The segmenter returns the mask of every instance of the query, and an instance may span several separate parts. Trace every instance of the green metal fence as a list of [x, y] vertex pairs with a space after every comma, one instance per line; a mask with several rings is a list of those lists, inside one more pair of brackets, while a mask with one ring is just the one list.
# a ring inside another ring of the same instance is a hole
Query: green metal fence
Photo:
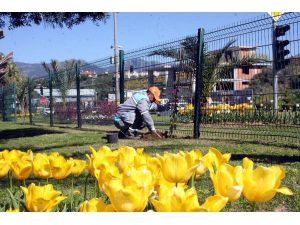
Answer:
[[16, 97], [16, 86], [15, 84], [11, 84], [0, 88], [0, 117], [2, 121], [16, 121], [16, 102], [17, 104]]
[[[204, 92], [207, 102], [202, 109], [203, 115], [201, 123], [201, 138], [230, 139], [272, 143], [284, 143], [292, 145], [299, 145], [300, 135], [300, 87], [299, 40], [300, 17], [299, 13], [287, 13], [282, 15], [275, 26], [273, 19], [267, 14], [253, 20], [240, 23], [206, 32], [204, 37], [205, 43], [204, 69], [203, 73], [204, 79], [204, 86], [209, 87]], [[277, 56], [273, 53], [276, 48], [280, 50], [289, 64], [278, 59], [283, 55]], [[274, 31], [287, 27], [291, 28], [278, 37]], [[289, 43], [285, 48], [278, 46], [282, 41]], [[217, 55], [220, 49], [223, 49], [223, 56]]]
[[[188, 137], [248, 141], [286, 144], [299, 146], [300, 134], [300, 74], [299, 43], [300, 13], [284, 13], [276, 23], [267, 13], [257, 18], [232, 25], [212, 30], [199, 29], [197, 33], [173, 40], [129, 51], [120, 51], [119, 58], [108, 57], [92, 62], [69, 62], [68, 67], [51, 68], [47, 77], [37, 78], [28, 83], [30, 91], [28, 112], [31, 111], [32, 123], [44, 122], [51, 125], [62, 124], [86, 128], [95, 126], [107, 130], [114, 129], [112, 118], [117, 108], [116, 96], [122, 103], [136, 91], [146, 89], [151, 86], [158, 86], [161, 91], [161, 104], [169, 106], [164, 111], [151, 113], [157, 129], [166, 131], [173, 137]], [[120, 89], [118, 94], [116, 91], [118, 85]], [[117, 83], [116, 77], [121, 77]], [[283, 33], [281, 29], [286, 29]]]

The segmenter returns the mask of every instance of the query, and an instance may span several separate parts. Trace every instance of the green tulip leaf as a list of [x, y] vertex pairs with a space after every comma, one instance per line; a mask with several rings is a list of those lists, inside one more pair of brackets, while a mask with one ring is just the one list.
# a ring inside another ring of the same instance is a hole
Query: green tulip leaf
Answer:
[[64, 204], [64, 206], [61, 212], [67, 212], [67, 204]]
[[17, 199], [8, 188], [7, 190], [8, 192], [10, 197], [13, 208], [17, 209], [18, 207], [19, 209], [19, 204], [17, 203]]

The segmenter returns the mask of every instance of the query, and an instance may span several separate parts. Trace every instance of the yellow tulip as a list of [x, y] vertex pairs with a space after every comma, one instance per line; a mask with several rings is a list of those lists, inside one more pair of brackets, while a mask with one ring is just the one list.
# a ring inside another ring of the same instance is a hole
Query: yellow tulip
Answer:
[[215, 192], [217, 195], [221, 195], [228, 198], [229, 201], [234, 201], [238, 199], [242, 193], [243, 187], [242, 182], [243, 184], [242, 167], [238, 166], [234, 167], [228, 164], [222, 164], [217, 171], [210, 171], [210, 175], [212, 182], [214, 186]]
[[96, 173], [95, 176], [98, 182], [98, 186], [100, 190], [105, 192], [107, 183], [109, 183], [111, 179], [116, 178], [120, 178], [121, 176], [117, 167], [115, 166], [107, 166], [100, 171], [94, 172]]
[[134, 148], [126, 146], [121, 146], [120, 148], [119, 146], [118, 152], [119, 156], [118, 160], [118, 164], [119, 168], [123, 171], [128, 167], [133, 167], [135, 162], [135, 157], [137, 154], [136, 150]]
[[9, 151], [5, 151], [3, 152], [3, 156], [5, 160], [11, 163], [20, 160], [33, 161], [33, 154], [31, 150], [29, 150], [26, 152], [25, 152], [18, 150], [14, 150], [16, 149]]
[[106, 205], [103, 201], [102, 199], [94, 198], [90, 199], [92, 200], [87, 200], [81, 204], [80, 205], [80, 212], [114, 212], [114, 210], [112, 206], [112, 204]]
[[160, 160], [158, 158], [149, 156], [150, 155], [146, 155], [146, 164], [148, 169], [152, 172], [152, 175], [154, 182], [155, 187], [159, 182], [159, 181], [162, 177], [161, 166]]
[[109, 147], [105, 146], [101, 147], [97, 152], [91, 145], [90, 147], [92, 153], [91, 155], [87, 155], [87, 157], [89, 160], [88, 166], [88, 170], [91, 175], [95, 176], [96, 172], [98, 174], [101, 169], [114, 165], [115, 161], [117, 160], [118, 152], [116, 151], [113, 152]]
[[6, 150], [2, 152], [3, 158], [8, 162], [12, 162], [17, 160], [21, 158], [22, 155], [24, 155], [24, 152], [19, 151], [21, 150], [16, 150], [14, 149], [10, 151], [8, 151]]
[[199, 164], [196, 164], [196, 162], [192, 160], [190, 153], [185, 153], [181, 151], [179, 153], [175, 154], [169, 153], [165, 153], [164, 156], [157, 155], [157, 156], [161, 163], [162, 169], [162, 173], [165, 179], [170, 182], [179, 183], [186, 183], [195, 172]]
[[139, 169], [135, 169], [134, 167], [125, 169], [122, 175], [122, 181], [124, 186], [134, 186], [138, 188], [142, 188], [150, 195], [153, 190], [154, 186], [154, 182], [151, 171], [147, 169], [147, 167], [143, 166], [145, 167], [139, 167]]
[[54, 190], [52, 184], [50, 184], [43, 186], [37, 186], [33, 183], [31, 183], [28, 188], [25, 187], [21, 187], [21, 188], [25, 195], [25, 205], [27, 210], [31, 212], [51, 212], [55, 206], [65, 199], [67, 197], [61, 196], [61, 192], [57, 191]]
[[10, 165], [8, 161], [6, 160], [5, 159], [3, 155], [3, 152], [5, 152], [4, 154], [6, 153], [7, 155], [8, 151], [9, 150], [3, 150], [5, 151], [0, 152], [0, 177], [2, 177], [6, 175], [8, 174], [6, 173], [8, 173], [10, 169]]
[[43, 153], [38, 153], [34, 156], [33, 163], [33, 172], [35, 177], [43, 179], [47, 179], [51, 177], [51, 167], [49, 159], [47, 154]]
[[216, 195], [208, 197], [204, 203], [204, 204], [201, 205], [200, 210], [200, 211], [213, 212], [218, 212], [222, 210], [225, 207], [228, 200], [228, 198], [220, 195]]
[[146, 166], [147, 164], [147, 158], [149, 157], [147, 154], [143, 154], [143, 150], [145, 149], [142, 148], [137, 148], [136, 151], [137, 154], [134, 157], [134, 166], [135, 168], [139, 168], [141, 166]]
[[269, 167], [259, 166], [253, 170], [253, 163], [249, 158], [244, 158], [243, 161], [244, 172], [243, 173], [243, 182], [244, 188], [243, 193], [246, 198], [250, 201], [259, 202], [265, 202], [270, 200], [274, 197], [277, 192], [287, 195], [291, 195], [293, 194], [291, 190], [285, 187], [280, 187], [281, 181], [285, 176], [285, 169], [279, 166], [273, 166]]
[[207, 163], [209, 162], [207, 157], [204, 157], [201, 151], [201, 150], [196, 149], [198, 150], [193, 150], [187, 153], [189, 153], [193, 166], [194, 164], [198, 164], [195, 175], [196, 175], [196, 178], [198, 178], [206, 172], [208, 168], [207, 167]]
[[18, 208], [14, 209], [10, 208], [7, 210], [5, 211], [8, 212], [20, 212], [20, 209]]
[[173, 186], [173, 187], [162, 185], [159, 190], [158, 199], [152, 197], [151, 201], [156, 211], [161, 212], [216, 212], [222, 210], [225, 206], [227, 202], [228, 198], [216, 195], [211, 197], [207, 198], [204, 204], [200, 205], [198, 201], [197, 193], [194, 187], [187, 190], [187, 185], [177, 186]]
[[133, 185], [128, 186], [124, 186], [121, 179], [117, 178], [116, 179], [112, 179], [107, 185], [106, 191], [105, 192], [109, 198], [111, 203], [112, 203], [114, 210], [120, 212], [142, 212], [145, 208], [146, 207], [149, 195], [149, 192], [143, 188], [140, 188]]
[[11, 164], [11, 169], [13, 172], [16, 178], [16, 179], [20, 180], [24, 180], [28, 178], [30, 175], [32, 171], [32, 162], [31, 162], [24, 160], [19, 160], [17, 161], [13, 161]]
[[171, 188], [165, 186], [163, 184], [159, 190], [159, 194], [158, 199], [152, 198], [151, 201], [156, 211], [161, 212], [185, 212], [200, 211], [200, 208], [195, 188], [192, 188], [185, 191], [185, 188], [180, 186], [177, 187], [175, 186]]
[[177, 186], [175, 185], [180, 186], [186, 187], [185, 186], [187, 185], [184, 183], [175, 183], [167, 181], [162, 175], [161, 178], [157, 180], [156, 181], [155, 186], [155, 190], [157, 190], [159, 194], [159, 190], [161, 190], [161, 188], [163, 185], [166, 189], [166, 187], [171, 188]]
[[71, 160], [67, 160], [57, 152], [50, 153], [49, 160], [51, 168], [51, 171], [53, 178], [59, 180], [64, 179], [70, 175], [72, 171], [72, 166], [73, 164]]
[[78, 176], [82, 173], [86, 166], [86, 162], [85, 160], [81, 160], [70, 158], [70, 160], [72, 163], [72, 172], [71, 170], [72, 175], [77, 176]]
[[214, 163], [216, 167], [217, 170], [222, 164], [226, 163], [230, 160], [231, 154], [228, 153], [224, 154], [223, 154], [216, 149], [216, 148], [211, 147], [210, 146], [208, 155], [210, 159], [211, 164], [207, 166], [210, 167], [212, 166], [211, 163]]

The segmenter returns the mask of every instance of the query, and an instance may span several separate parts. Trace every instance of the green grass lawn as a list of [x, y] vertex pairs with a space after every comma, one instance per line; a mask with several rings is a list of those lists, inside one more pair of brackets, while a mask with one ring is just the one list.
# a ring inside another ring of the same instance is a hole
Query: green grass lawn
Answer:
[[[119, 140], [119, 144], [106, 144], [114, 150], [119, 146], [126, 145], [134, 147], [143, 147], [145, 152], [152, 154], [158, 153], [162, 154], [165, 151], [177, 152], [180, 150], [191, 150], [196, 148], [202, 150], [205, 154], [210, 146], [215, 147], [223, 153], [231, 152], [232, 156], [230, 162], [234, 165], [241, 164], [242, 157], [248, 157], [258, 164], [267, 165], [280, 164], [286, 168], [286, 177], [283, 181], [283, 185], [289, 187], [294, 193], [293, 197], [289, 197], [278, 194], [271, 202], [256, 205], [256, 211], [300, 211], [300, 148], [293, 146], [281, 145], [269, 143], [262, 144], [240, 140], [213, 140], [206, 136], [202, 140], [188, 139], [170, 139], [150, 141], [134, 140]], [[106, 131], [112, 131], [116, 129], [112, 126], [106, 126], [84, 125], [82, 129], [76, 129], [74, 125], [70, 125], [50, 128], [47, 124], [38, 124], [33, 126], [11, 123], [6, 123], [0, 122], [0, 150], [9, 149], [31, 150], [35, 153], [40, 152], [48, 152], [57, 151], [67, 157], [73, 157], [86, 159], [86, 154], [90, 152], [89, 147], [91, 145], [97, 149], [106, 143]], [[213, 193], [212, 185], [208, 175], [206, 175], [196, 182], [200, 202], [203, 202], [205, 198]], [[252, 211], [251, 205], [244, 199], [242, 198], [237, 201], [227, 205], [224, 211]], [[0, 179], [0, 205], [10, 202], [6, 189], [10, 186], [6, 177]], [[67, 179], [59, 182], [52, 180], [48, 181], [53, 183], [57, 189], [62, 190], [64, 194], [70, 195], [71, 178]], [[80, 190], [81, 194], [76, 197], [76, 201], [81, 202], [83, 198], [85, 174], [74, 179], [74, 189]], [[88, 178], [87, 199], [96, 196], [101, 196], [96, 185], [95, 178]], [[26, 181], [28, 185], [30, 182], [45, 183], [45, 181], [32, 179]], [[64, 201], [69, 204], [68, 200]]]

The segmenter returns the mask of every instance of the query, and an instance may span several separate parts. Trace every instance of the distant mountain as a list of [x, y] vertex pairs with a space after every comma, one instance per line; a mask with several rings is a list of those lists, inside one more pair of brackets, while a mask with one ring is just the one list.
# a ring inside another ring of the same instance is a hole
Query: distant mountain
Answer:
[[24, 74], [30, 77], [36, 77], [47, 76], [47, 72], [44, 69], [40, 63], [32, 63], [15, 62], [16, 65], [21, 69]]
[[[21, 69], [24, 74], [30, 77], [39, 77], [46, 76], [48, 75], [41, 64], [39, 63], [31, 63], [15, 62], [16, 65]], [[148, 61], [138, 58], [136, 59], [132, 59], [125, 61], [125, 71], [130, 69], [131, 65], [135, 70], [139, 71], [146, 70], [152, 68], [156, 67], [154, 66], [159, 62], [152, 61]], [[88, 64], [83, 60], [81, 60], [81, 61], [84, 66], [80, 69], [85, 70], [94, 71], [99, 74], [107, 72], [112, 73], [114, 70], [114, 65], [109, 63], [105, 63], [104, 65], [98, 64], [97, 62]], [[63, 67], [63, 62], [61, 62], [61, 66]]]

